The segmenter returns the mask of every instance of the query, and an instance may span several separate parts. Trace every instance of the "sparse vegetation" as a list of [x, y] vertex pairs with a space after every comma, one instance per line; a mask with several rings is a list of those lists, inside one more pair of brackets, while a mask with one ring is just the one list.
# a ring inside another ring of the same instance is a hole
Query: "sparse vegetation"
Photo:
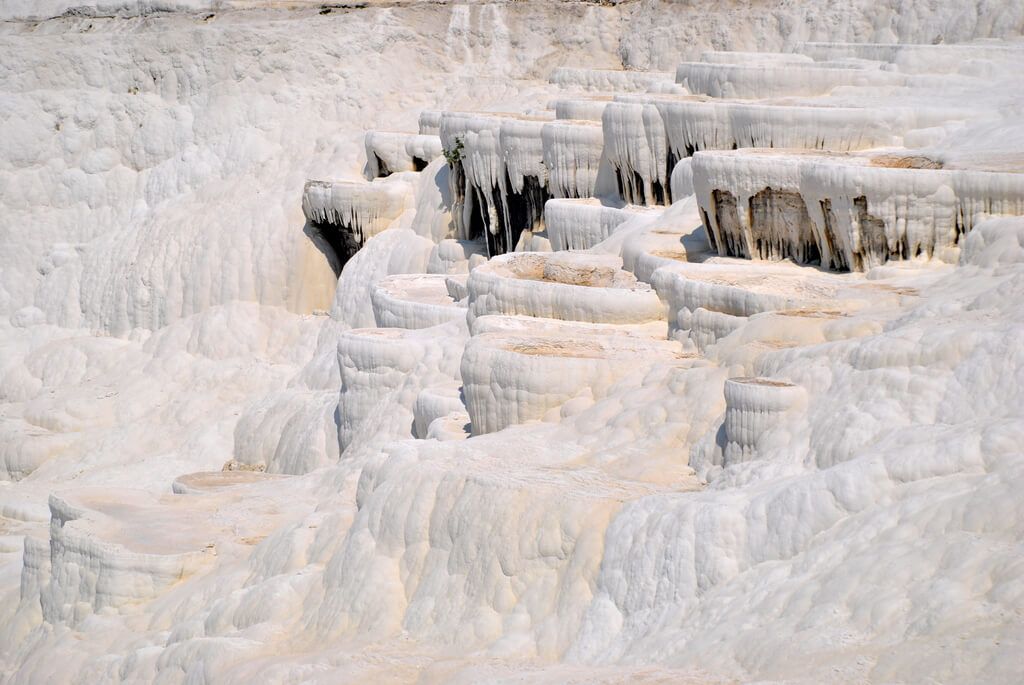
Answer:
[[452, 166], [461, 161], [462, 157], [462, 153], [464, 146], [462, 138], [456, 138], [454, 146], [449, 149], [447, 148], [442, 151], [449, 166]]

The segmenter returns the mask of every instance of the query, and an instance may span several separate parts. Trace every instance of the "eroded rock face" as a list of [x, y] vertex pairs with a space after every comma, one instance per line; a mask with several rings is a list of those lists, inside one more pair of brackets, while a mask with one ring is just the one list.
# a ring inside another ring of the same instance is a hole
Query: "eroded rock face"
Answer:
[[507, 113], [454, 113], [443, 113], [440, 123], [440, 136], [443, 147], [448, 153], [452, 170], [450, 186], [453, 198], [453, 217], [461, 237], [484, 240], [489, 256], [499, 255], [517, 249], [523, 233], [542, 229], [543, 204], [550, 196], [547, 170], [544, 162], [540, 134], [545, 123], [553, 119], [550, 113], [521, 114]]
[[[86, 18], [90, 4], [59, 20], [5, 27], [4, 108], [12, 135], [0, 139], [7, 261], [0, 263], [0, 457], [0, 494], [0, 674], [13, 682], [432, 682], [805, 681], [1015, 683], [1020, 680], [1020, 564], [1024, 362], [1019, 351], [1024, 234], [1018, 45], [799, 43], [804, 35], [945, 41], [1013, 29], [1024, 17], [1011, 5], [902, 2], [897, 13], [860, 0], [824, 12], [817, 4], [667, 11], [652, 3], [460, 3], [200, 13]], [[785, 46], [798, 52], [751, 53], [750, 46]], [[139, 12], [110, 2], [93, 14]], [[95, 241], [101, 223], [128, 227]], [[45, 41], [47, 58], [31, 58], [33, 41]], [[128, 53], [102, 37], [113, 26]]]
[[931, 259], [955, 263], [961, 238], [972, 227], [976, 217], [988, 213], [1024, 215], [1021, 199], [1024, 181], [1019, 174], [977, 169], [944, 169], [939, 162], [926, 156], [892, 152], [847, 154], [755, 150], [698, 153], [693, 162], [694, 185], [698, 200], [710, 229], [711, 244], [723, 255], [772, 260], [791, 258], [798, 262], [818, 264], [830, 269], [864, 271], [892, 260]]

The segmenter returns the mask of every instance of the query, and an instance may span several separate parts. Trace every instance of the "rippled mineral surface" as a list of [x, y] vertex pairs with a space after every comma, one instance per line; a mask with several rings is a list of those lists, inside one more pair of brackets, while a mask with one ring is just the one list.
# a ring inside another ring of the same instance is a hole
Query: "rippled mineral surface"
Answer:
[[1024, 5], [1014, 0], [753, 0], [698, 3], [663, 0], [342, 0], [0, 0], [0, 683], [344, 683], [1019, 684], [1024, 678]]

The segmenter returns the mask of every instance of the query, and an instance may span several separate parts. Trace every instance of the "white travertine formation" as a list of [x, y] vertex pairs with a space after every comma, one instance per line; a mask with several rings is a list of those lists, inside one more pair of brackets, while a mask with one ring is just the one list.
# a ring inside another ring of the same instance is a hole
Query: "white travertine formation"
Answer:
[[545, 230], [537, 230], [541, 227], [537, 227], [537, 229], [530, 231], [523, 230], [519, 238], [512, 252], [551, 252], [552, 250], [550, 242], [547, 237]]
[[808, 54], [801, 54], [805, 51], [791, 53], [730, 51], [706, 51], [701, 53], [700, 62], [720, 64], [748, 64], [761, 65], [766, 64], [777, 65], [805, 65], [815, 62], [814, 58]]
[[[162, 511], [145, 492], [124, 490], [91, 489], [50, 495], [50, 554], [51, 566], [49, 583], [41, 591], [43, 615], [51, 622], [79, 623], [90, 615], [128, 610], [134, 605], [154, 598], [201, 569], [212, 564], [216, 549], [204, 540], [202, 530], [180, 525], [183, 521]], [[202, 513], [195, 511], [191, 518], [199, 519]]]
[[672, 362], [685, 357], [676, 343], [582, 333], [578, 335], [483, 333], [473, 336], [467, 344], [462, 363], [463, 392], [474, 435], [496, 432], [512, 425], [541, 420], [558, 420], [561, 406], [575, 399], [600, 400], [615, 383], [627, 374], [660, 362]]
[[52, 574], [50, 542], [48, 532], [46, 535], [32, 534], [23, 535], [22, 564], [19, 587], [19, 595], [23, 603], [34, 603], [39, 602], [44, 589], [49, 582]]
[[421, 111], [418, 117], [418, 129], [420, 134], [425, 135], [438, 135], [440, 130], [440, 123], [443, 110], [432, 110], [426, 109]]
[[[548, 186], [548, 171], [544, 154], [541, 132], [546, 123], [543, 119], [510, 119], [502, 122], [499, 133], [499, 144], [503, 157], [506, 175], [509, 186], [508, 191], [518, 194], [523, 194], [528, 183], [543, 187]], [[537, 223], [539, 218], [530, 223]]]
[[661, 83], [672, 83], [672, 74], [667, 72], [633, 71], [560, 67], [552, 71], [549, 78], [550, 82], [563, 88], [602, 92], [645, 92], [650, 88]]
[[[462, 303], [468, 301], [469, 292], [467, 287], [468, 273], [445, 276], [445, 285], [449, 296], [455, 301]], [[486, 260], [482, 260], [481, 263], [486, 263]]]
[[553, 250], [581, 250], [590, 249], [610, 236], [619, 225], [635, 217], [654, 213], [652, 209], [631, 205], [618, 206], [605, 204], [601, 200], [591, 199], [551, 199], [545, 205], [545, 215], [546, 231]]
[[935, 169], [936, 162], [906, 151], [801, 165], [800, 190], [822, 244], [830, 247], [832, 268], [864, 270], [892, 259], [934, 258], [945, 262], [957, 262], [961, 238], [985, 215], [1024, 215], [1024, 175], [1018, 173], [992, 172], [981, 169]]
[[831, 106], [826, 100], [816, 104], [771, 104], [725, 101], [704, 101], [677, 99], [655, 101], [664, 122], [668, 143], [677, 159], [688, 157], [701, 150], [726, 150], [755, 147], [768, 148], [814, 149], [841, 152], [900, 144], [907, 131], [937, 126], [951, 119], [962, 118], [964, 112], [951, 109], [922, 108], [846, 107]]
[[[640, 281], [651, 283], [655, 271], [663, 266], [669, 266], [676, 262], [694, 261], [691, 252], [683, 242], [683, 234], [676, 231], [666, 231], [654, 230], [647, 232], [627, 242], [623, 249], [623, 267], [635, 275]], [[704, 249], [697, 253], [698, 261], [708, 255], [705, 242]]]
[[786, 96], [805, 96], [826, 95], [841, 86], [883, 87], [910, 85], [913, 81], [907, 75], [862, 65], [843, 65], [816, 63], [789, 64], [785, 63], [756, 64], [744, 63], [738, 64], [695, 62], [683, 62], [677, 67], [676, 81], [693, 93], [719, 98], [766, 98]]
[[305, 185], [302, 198], [302, 208], [308, 221], [318, 227], [322, 238], [329, 244], [340, 262], [337, 269], [371, 238], [386, 229], [406, 211], [412, 207], [415, 200], [413, 185], [399, 174], [385, 181], [365, 182], [344, 182], [308, 181]]
[[414, 171], [413, 163], [406, 150], [406, 143], [414, 134], [404, 132], [386, 131], [367, 131], [364, 137], [364, 145], [367, 163], [367, 176], [371, 179], [385, 177], [397, 172]]
[[471, 269], [487, 260], [486, 247], [481, 241], [474, 241], [446, 239], [439, 242], [433, 249], [426, 269], [427, 273], [452, 275], [457, 274], [467, 274]]
[[[339, 456], [335, 415], [337, 408], [337, 373], [332, 371], [330, 381], [317, 383], [315, 388], [305, 387], [300, 383], [248, 405], [236, 424], [233, 451], [233, 463], [241, 467], [260, 469], [273, 474], [302, 474], [337, 463]], [[325, 345], [328, 350], [333, 346]]]
[[461, 305], [450, 296], [445, 275], [410, 274], [388, 276], [374, 285], [370, 295], [377, 326], [383, 328], [395, 328], [416, 329], [427, 328], [452, 321], [465, 320], [467, 307]]
[[228, 489], [249, 485], [279, 480], [286, 476], [271, 474], [256, 470], [241, 470], [237, 469], [184, 474], [174, 479], [171, 490], [177, 495], [200, 495], [216, 493]]
[[428, 427], [424, 438], [429, 440], [448, 441], [465, 440], [471, 436], [471, 430], [470, 417], [466, 411], [456, 411], [433, 420]]
[[600, 122], [605, 108], [615, 97], [611, 95], [592, 95], [590, 96], [574, 96], [554, 99], [550, 104], [550, 108], [554, 110], [556, 119], [561, 120], [591, 121]]
[[461, 168], [468, 186], [477, 189], [477, 192], [492, 192], [503, 181], [504, 171], [504, 164], [500, 146], [500, 127], [502, 122], [501, 113], [447, 112], [443, 112], [440, 118], [439, 133], [443, 149], [454, 155], [456, 150], [461, 146], [458, 162]]
[[594, 196], [598, 185], [599, 172], [602, 168], [604, 137], [600, 121], [567, 120], [544, 123], [541, 132], [543, 163], [547, 176], [548, 193], [554, 198], [589, 198]]
[[[697, 3], [633, 2], [358, 2], [349, 7], [239, 0], [0, 0], [0, 489], [0, 681], [13, 683], [488, 682], [920, 682], [1017, 685], [1021, 679], [1024, 397], [1024, 216], [1019, 216], [1024, 142], [1021, 45], [985, 40], [1022, 33], [1024, 4], [1000, 0]], [[417, 131], [418, 135], [370, 134], [372, 157], [394, 174], [331, 197], [334, 187], [313, 185], [305, 223], [297, 194], [305, 178], [359, 178], [364, 128]], [[830, 92], [744, 101], [692, 94], [661, 72], [697, 55], [720, 92]], [[556, 64], [603, 68], [558, 72], [554, 80], [600, 95], [581, 97], [544, 81]], [[802, 45], [805, 39], [877, 41], [871, 44]], [[600, 120], [614, 111], [613, 154]], [[610, 157], [629, 175], [617, 189]], [[393, 212], [386, 193], [409, 188]]]
[[[735, 319], [771, 311], [813, 308], [823, 303], [833, 303], [851, 283], [840, 277], [806, 267], [778, 264], [749, 265], [734, 260], [726, 262], [682, 263], [667, 265], [654, 272], [651, 281], [658, 294], [667, 304], [670, 333], [681, 332], [683, 338], [690, 337], [696, 346], [701, 350], [744, 324]], [[701, 313], [700, 309], [713, 314]]]
[[694, 195], [694, 191], [692, 167], [692, 160], [688, 157], [679, 159], [673, 168], [670, 178], [670, 187], [673, 199], [678, 202]]
[[391, 392], [400, 386], [405, 376], [411, 372], [424, 353], [423, 348], [408, 334], [406, 329], [390, 328], [356, 329], [343, 333], [338, 340], [338, 362], [341, 373], [341, 385], [339, 409], [339, 444], [342, 451], [351, 443], [356, 433], [381, 401]]
[[367, 163], [367, 174], [371, 179], [388, 176], [393, 173], [411, 171], [423, 171], [431, 161], [442, 156], [442, 149], [440, 139], [437, 135], [432, 135], [385, 131], [368, 131], [364, 138]]
[[797, 309], [835, 300], [841, 287], [849, 283], [842, 277], [811, 268], [780, 264], [764, 264], [754, 265], [736, 260], [723, 262], [690, 263], [668, 266], [654, 274], [654, 285], [660, 295], [669, 302], [670, 311], [684, 307], [691, 309], [699, 307], [738, 316], [748, 316], [758, 313], [783, 309]]
[[753, 150], [734, 153], [714, 152], [700, 152], [693, 157], [692, 166], [695, 195], [702, 212], [711, 245], [720, 255], [772, 260], [791, 258], [803, 264], [819, 260], [827, 265], [831, 252], [821, 255], [821, 244], [815, 237], [812, 223], [800, 193], [800, 165], [803, 159], [817, 155], [796, 151], [785, 154], [762, 150]]
[[405, 152], [411, 158], [414, 171], [422, 171], [429, 163], [443, 155], [443, 150], [439, 136], [435, 134], [417, 134], [409, 137], [405, 144]]
[[401, 227], [406, 225], [418, 235], [434, 244], [456, 236], [456, 231], [451, 213], [450, 170], [444, 158], [436, 158], [416, 174], [402, 174], [416, 180], [415, 207], [409, 222], [400, 222]]
[[699, 262], [714, 253], [708, 252], [705, 239], [700, 249], [692, 249], [694, 245], [686, 246], [681, 235], [675, 232], [667, 233], [656, 231], [650, 231], [629, 242], [623, 253], [624, 268], [634, 274], [640, 281], [652, 283], [654, 273], [663, 266], [670, 266], [678, 262]]
[[932, 258], [955, 262], [959, 240], [974, 224], [977, 216], [987, 214], [1024, 215], [1024, 177], [1018, 174], [970, 169], [942, 169], [941, 163], [909, 151], [896, 150], [845, 156], [782, 151], [703, 152], [696, 155], [693, 162], [694, 186], [713, 241], [720, 254], [768, 259], [793, 258], [802, 263], [820, 263], [833, 269], [861, 271], [892, 259]]
[[302, 205], [307, 219], [314, 223], [346, 227], [360, 236], [363, 242], [377, 233], [409, 207], [412, 195], [411, 185], [406, 182], [336, 182], [311, 180], [307, 182], [303, 192]]
[[434, 386], [423, 389], [417, 396], [414, 407], [414, 435], [418, 438], [425, 439], [429, 437], [430, 429], [435, 421], [454, 414], [465, 414], [465, 406], [462, 399], [460, 386], [453, 384], [441, 386]]
[[726, 403], [725, 425], [726, 443], [724, 453], [725, 465], [744, 462], [756, 458], [758, 443], [762, 436], [780, 422], [786, 413], [803, 410], [806, 403], [806, 393], [802, 387], [776, 379], [749, 377], [745, 378], [732, 378], [726, 381], [724, 388]]
[[469, 323], [478, 317], [493, 314], [521, 315], [584, 322], [629, 324], [646, 322], [663, 318], [664, 311], [656, 293], [646, 284], [638, 283], [633, 275], [621, 270], [621, 259], [612, 256], [567, 252], [556, 252], [547, 254], [525, 253], [500, 256], [472, 270], [467, 284], [469, 295]]
[[604, 110], [602, 120], [605, 155], [616, 173], [621, 197], [631, 204], [648, 205], [662, 205], [671, 203], [671, 191], [669, 181], [674, 161], [670, 158], [664, 124], [656, 106], [650, 103], [620, 102], [610, 103]]
[[675, 329], [681, 331], [700, 353], [705, 353], [709, 347], [747, 325], [747, 317], [743, 317], [698, 307], [694, 309], [681, 308], [676, 316]]
[[660, 341], [666, 339], [665, 322], [661, 320], [632, 324], [595, 323], [554, 319], [524, 315], [504, 315], [491, 314], [475, 318], [470, 327], [470, 334], [474, 336], [489, 333], [499, 333], [515, 335], [546, 335], [565, 336], [592, 335], [637, 338]]
[[886, 62], [896, 65], [902, 73], [943, 73], [956, 72], [962, 67], [978, 60], [987, 60], [999, 62], [1019, 63], [1024, 54], [1020, 46], [1009, 44], [978, 43], [970, 44], [917, 44], [895, 43], [811, 42], [805, 42], [797, 46], [798, 51], [810, 58], [823, 61], [848, 58]]
[[[546, 184], [547, 176], [543, 161], [540, 133], [543, 123], [551, 120], [551, 116], [490, 113], [467, 113], [445, 112], [441, 118], [440, 136], [444, 150], [457, 151], [457, 158], [452, 165], [451, 184], [453, 198], [452, 213], [460, 237], [473, 239], [482, 236], [486, 239], [489, 254], [501, 254], [515, 249], [523, 232], [537, 230], [542, 224], [543, 203], [547, 198]], [[506, 148], [502, 141], [503, 126], [505, 131]]]
[[458, 369], [462, 354], [462, 341], [457, 333], [465, 330], [465, 325], [460, 322], [448, 326], [449, 336], [436, 337], [427, 330], [388, 328], [355, 329], [343, 332], [338, 336], [337, 355], [341, 384], [338, 408], [338, 438], [342, 456], [360, 435], [384, 440], [412, 436], [414, 422], [413, 407], [422, 388], [458, 380]]
[[[777, 310], [752, 316], [744, 322], [743, 329], [729, 345], [752, 345], [775, 349], [799, 348], [876, 334], [887, 314], [916, 299], [917, 291], [901, 285], [902, 278], [888, 281], [877, 280], [851, 284], [841, 298], [795, 309]], [[707, 344], [714, 344], [724, 336], [718, 335]], [[860, 316], [870, 308], [874, 316]]]
[[70, 438], [58, 431], [53, 431], [29, 421], [9, 419], [2, 423], [3, 430], [0, 434], [0, 478], [14, 482], [22, 480], [48, 461], [67, 448]]

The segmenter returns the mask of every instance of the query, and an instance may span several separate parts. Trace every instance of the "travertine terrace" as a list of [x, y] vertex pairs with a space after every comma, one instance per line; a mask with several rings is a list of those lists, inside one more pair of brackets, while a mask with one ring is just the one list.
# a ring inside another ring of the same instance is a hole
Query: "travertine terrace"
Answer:
[[0, 576], [0, 683], [871, 683], [1016, 684], [1024, 680], [1024, 5], [996, 0], [705, 3], [544, 1], [358, 2], [0, 0]]

